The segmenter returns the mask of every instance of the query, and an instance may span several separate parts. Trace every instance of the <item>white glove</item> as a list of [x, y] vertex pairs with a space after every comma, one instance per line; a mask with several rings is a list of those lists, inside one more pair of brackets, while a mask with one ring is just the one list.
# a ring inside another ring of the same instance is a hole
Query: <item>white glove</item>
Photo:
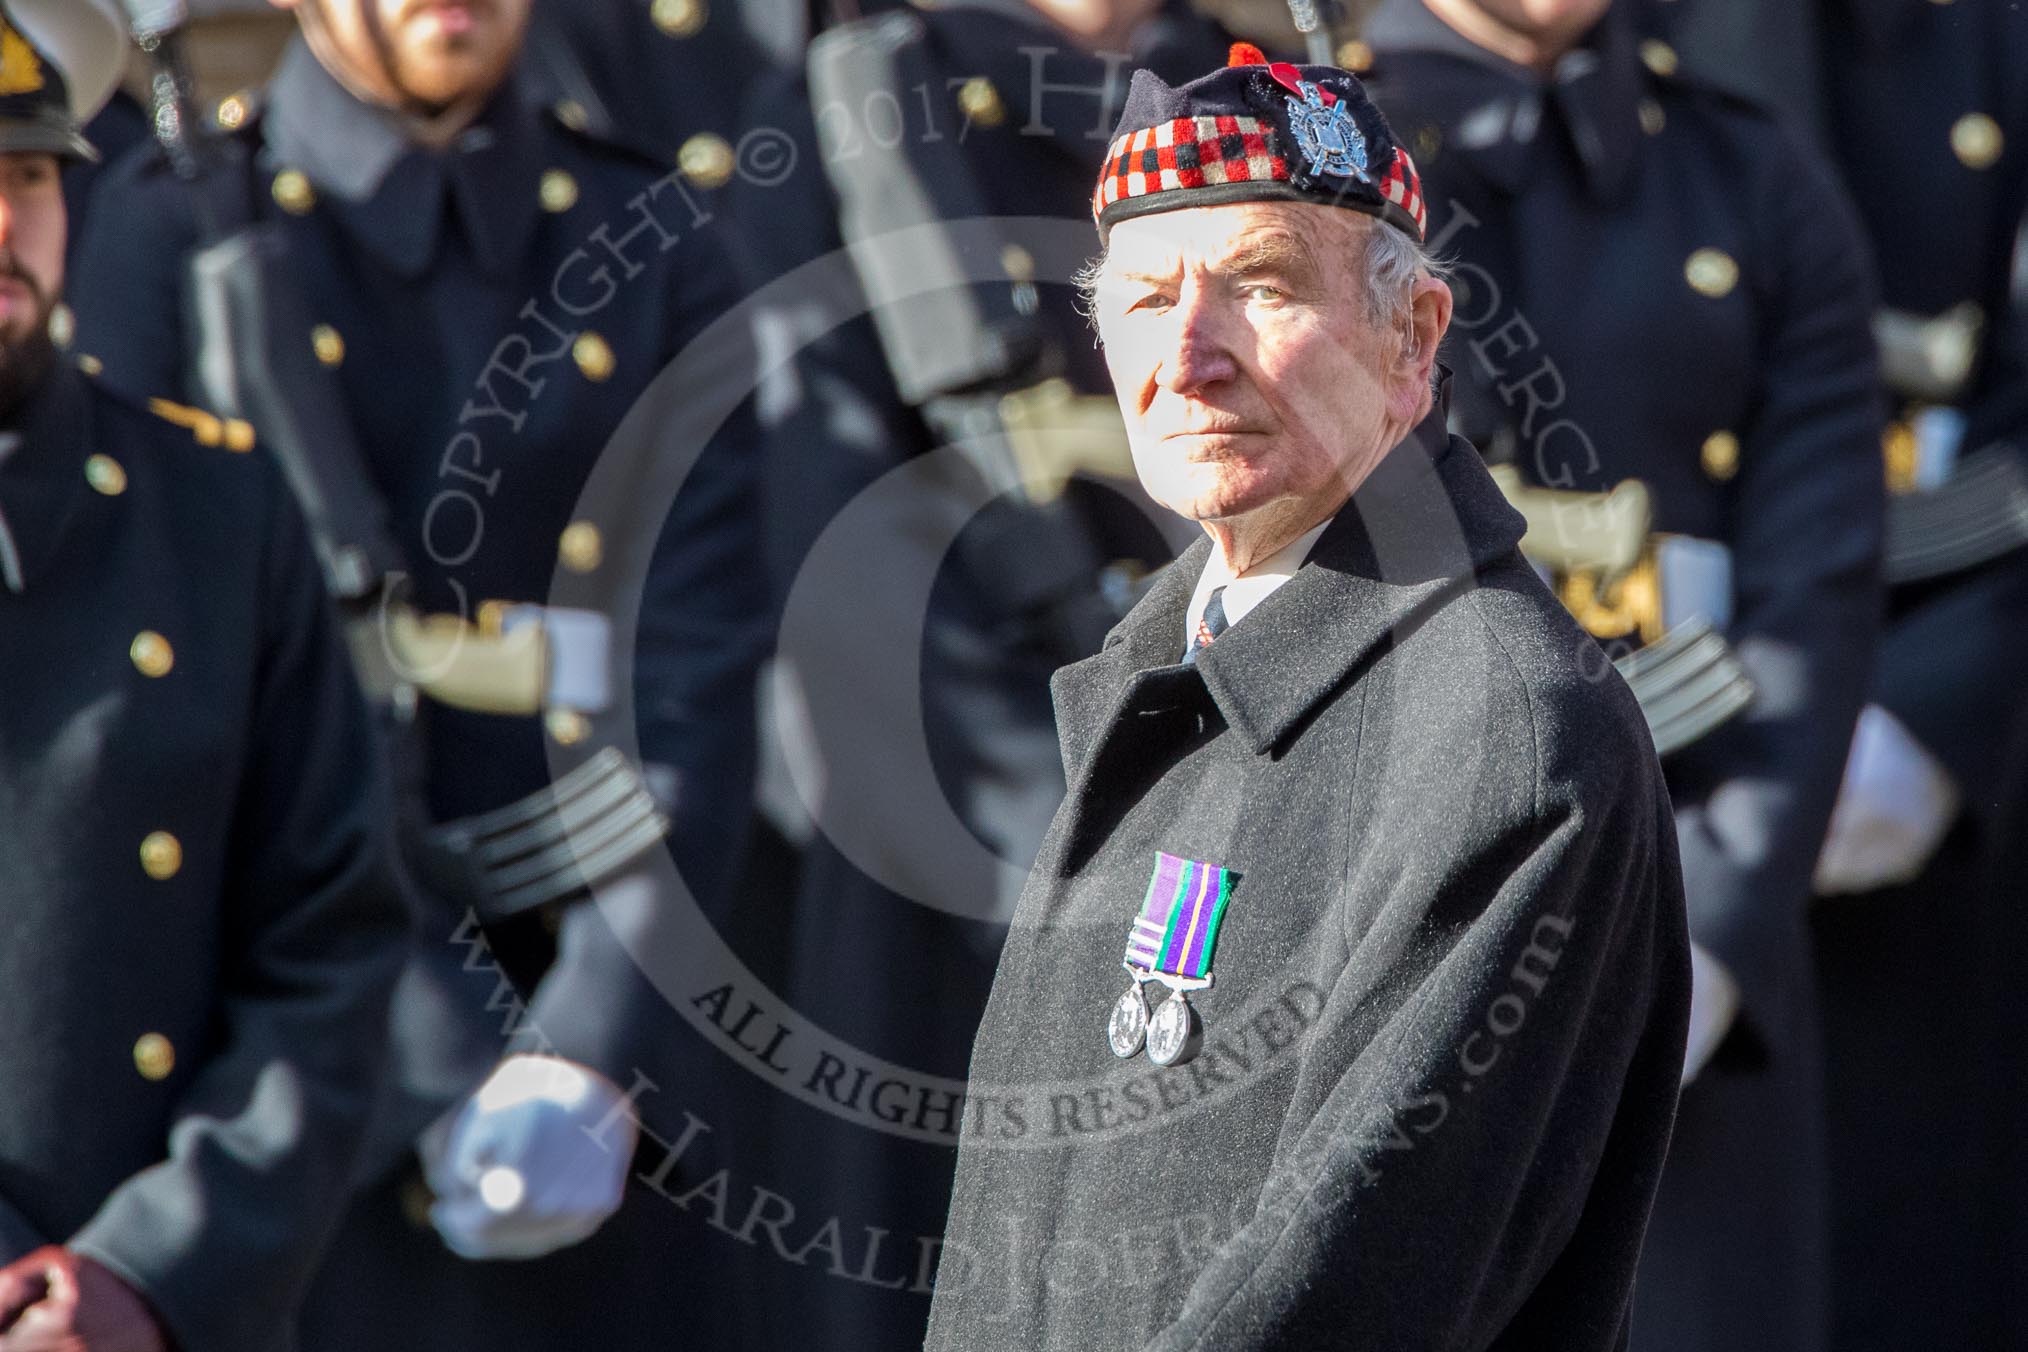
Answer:
[[1819, 895], [1859, 893], [1910, 881], [1918, 875], [1945, 838], [1958, 813], [1962, 796], [1946, 770], [1891, 713], [1869, 704], [1860, 715], [1839, 796], [1817, 866], [1814, 883]]
[[1738, 981], [1714, 955], [1693, 942], [1691, 948], [1693, 983], [1689, 1028], [1681, 1084], [1686, 1087], [1697, 1077], [1721, 1044], [1737, 1017], [1742, 999]]
[[447, 1131], [432, 1130], [421, 1147], [427, 1180], [436, 1197], [430, 1217], [447, 1247], [466, 1259], [522, 1259], [542, 1256], [586, 1239], [620, 1207], [639, 1129], [629, 1112], [619, 1111], [625, 1097], [610, 1081], [583, 1066], [554, 1057], [515, 1055], [504, 1060], [481, 1088], [456, 1113]]

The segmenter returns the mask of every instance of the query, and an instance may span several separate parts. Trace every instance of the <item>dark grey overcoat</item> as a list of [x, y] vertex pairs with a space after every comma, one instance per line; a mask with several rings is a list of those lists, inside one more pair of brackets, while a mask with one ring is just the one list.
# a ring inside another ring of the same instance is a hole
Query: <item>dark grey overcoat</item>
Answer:
[[[1675, 1109], [1689, 988], [1682, 888], [1667, 797], [1642, 717], [1618, 678], [1514, 552], [1521, 530], [1468, 443], [1447, 436], [1441, 407], [1370, 476], [1292, 579], [1185, 667], [1182, 618], [1209, 545], [1190, 548], [1092, 658], [1060, 672], [1054, 687], [1070, 788], [1021, 900], [975, 1049], [969, 1110], [928, 1343], [934, 1349], [1357, 1349], [1614, 1348], [1624, 1345], [1632, 1275]], [[1120, 960], [1158, 849], [1235, 872], [1209, 989], [1190, 996], [1207, 1028], [1200, 1058], [1167, 1070], [1108, 1050], [1105, 1018], [1128, 982]]]

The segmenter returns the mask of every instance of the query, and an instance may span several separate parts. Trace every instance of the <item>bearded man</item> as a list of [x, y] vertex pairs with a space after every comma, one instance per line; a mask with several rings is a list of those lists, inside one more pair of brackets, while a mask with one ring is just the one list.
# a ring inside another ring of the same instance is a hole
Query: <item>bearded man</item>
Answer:
[[126, 50], [123, 30], [98, 0], [7, 0], [0, 8], [0, 645], [0, 902], [7, 918], [0, 977], [10, 1008], [0, 1024], [0, 1349], [11, 1352], [266, 1352], [280, 1345], [334, 1224], [374, 1097], [390, 991], [404, 950], [385, 778], [300, 513], [248, 428], [178, 404], [119, 396], [59, 352], [49, 326], [64, 285], [69, 220], [59, 171], [97, 153], [80, 130], [111, 92]]
[[[590, 127], [582, 107], [539, 100], [527, 64], [532, 0], [287, 0], [302, 34], [231, 137], [246, 213], [280, 243], [285, 279], [306, 311], [298, 341], [355, 433], [362, 470], [352, 490], [383, 511], [407, 575], [388, 584], [471, 654], [490, 648], [507, 672], [517, 636], [541, 659], [509, 700], [473, 699], [418, 672], [409, 696], [384, 701], [389, 725], [405, 733], [404, 856], [420, 880], [413, 954], [394, 1004], [394, 1081], [380, 1106], [359, 1192], [299, 1324], [305, 1348], [661, 1348], [678, 1313], [701, 1345], [735, 1342], [706, 1266], [745, 1246], [630, 1178], [638, 1113], [652, 1136], [684, 1144], [683, 1178], [739, 1133], [735, 1094], [757, 1084], [679, 1018], [638, 963], [693, 912], [663, 887], [662, 851], [670, 850], [696, 905], [721, 922], [749, 801], [754, 673], [765, 606], [751, 544], [753, 469], [741, 418], [700, 454], [658, 536], [579, 502], [607, 450], [641, 447], [622, 424], [680, 438], [688, 419], [628, 419], [658, 376], [733, 299], [723, 231], [697, 184]], [[193, 377], [183, 273], [199, 238], [184, 186], [152, 151], [120, 164], [103, 179], [80, 256], [77, 339], [119, 389], [173, 390]], [[653, 558], [645, 601], [621, 582], [636, 545]], [[641, 762], [617, 744], [631, 677]], [[630, 670], [618, 655], [630, 608], [640, 617]]]

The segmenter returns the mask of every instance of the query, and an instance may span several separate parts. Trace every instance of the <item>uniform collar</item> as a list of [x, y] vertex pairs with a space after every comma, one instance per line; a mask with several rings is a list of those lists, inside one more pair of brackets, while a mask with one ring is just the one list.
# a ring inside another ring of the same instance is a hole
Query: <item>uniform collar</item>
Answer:
[[1252, 613], [1246, 625], [1231, 627], [1187, 668], [1177, 667], [1176, 638], [1210, 548], [1208, 539], [1193, 543], [1109, 637], [1102, 653], [1059, 672], [1055, 688], [1062, 736], [1073, 775], [1139, 684], [1185, 672], [1201, 682], [1227, 723], [1257, 754], [1272, 750], [1353, 673], [1483, 568], [1515, 551], [1523, 530], [1521, 518], [1508, 506], [1471, 445], [1447, 433], [1448, 372], [1431, 413], [1373, 471], [1321, 535], [1303, 566]]
[[1443, 22], [1419, 0], [1387, 0], [1368, 23], [1367, 38], [1377, 52], [1422, 52], [1446, 58], [1451, 67], [1440, 89], [1403, 88], [1403, 98], [1420, 103], [1426, 99], [1443, 128], [1447, 154], [1459, 155], [1506, 195], [1516, 195], [1532, 181], [1535, 158], [1560, 131], [1590, 198], [1606, 207], [1624, 198], [1641, 145], [1640, 106], [1644, 81], [1630, 6], [1616, 3], [1582, 43], [1566, 54], [1546, 78], [1481, 48]]
[[358, 99], [323, 68], [299, 36], [291, 45], [272, 83], [262, 132], [273, 169], [295, 168], [304, 174], [354, 238], [402, 278], [417, 278], [429, 270], [449, 230], [462, 234], [481, 270], [490, 277], [510, 277], [520, 270], [537, 223], [542, 156], [540, 114], [523, 94], [521, 72], [511, 75], [482, 116], [441, 151], [411, 143], [400, 115]]
[[12, 449], [0, 457], [0, 591], [20, 594], [42, 577], [75, 519], [87, 492], [85, 465], [90, 429], [88, 390], [84, 378], [61, 356], [40, 387], [0, 429], [0, 437], [14, 440]]

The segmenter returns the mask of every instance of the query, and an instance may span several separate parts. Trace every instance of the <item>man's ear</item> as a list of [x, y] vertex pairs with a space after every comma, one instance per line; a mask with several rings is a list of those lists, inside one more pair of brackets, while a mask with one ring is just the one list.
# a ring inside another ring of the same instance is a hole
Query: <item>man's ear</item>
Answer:
[[1447, 285], [1440, 280], [1421, 274], [1410, 285], [1409, 303], [1396, 317], [1400, 340], [1389, 401], [1394, 415], [1412, 424], [1421, 420], [1430, 406], [1433, 373], [1439, 345], [1450, 321], [1454, 301]]
[[1431, 379], [1439, 346], [1451, 320], [1454, 302], [1449, 286], [1440, 279], [1424, 275], [1412, 282], [1409, 309], [1409, 340], [1404, 348], [1403, 359], [1410, 364], [1417, 384], [1426, 388]]

